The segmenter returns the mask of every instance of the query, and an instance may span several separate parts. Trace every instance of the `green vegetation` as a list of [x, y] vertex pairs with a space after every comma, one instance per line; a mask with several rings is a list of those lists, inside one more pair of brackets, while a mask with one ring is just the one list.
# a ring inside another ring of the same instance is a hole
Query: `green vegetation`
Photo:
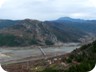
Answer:
[[63, 72], [78, 72], [76, 71], [81, 72], [87, 72], [93, 69], [95, 65], [96, 61], [94, 60], [87, 60], [87, 59], [83, 61], [78, 65], [73, 65], [67, 70]]
[[13, 35], [7, 34], [0, 34], [0, 46], [17, 46], [21, 44], [22, 39], [19, 38]]
[[37, 41], [39, 40], [33, 39], [25, 39], [11, 34], [0, 34], [0, 46], [8, 46], [12, 47], [17, 46], [23, 46], [27, 45], [25, 46], [30, 45], [37, 45], [39, 43]]
[[[67, 69], [66, 70], [62, 69], [56, 69], [53, 67], [49, 68], [51, 67], [45, 69], [45, 70], [41, 72], [87, 72], [93, 69], [96, 63], [96, 41], [91, 44], [85, 45], [83, 46], [79, 49], [73, 51], [65, 61], [68, 62], [66, 63], [72, 65]], [[75, 64], [71, 61], [75, 61], [76, 63]], [[63, 58], [62, 60], [64, 61]]]
[[51, 42], [53, 41], [45, 40], [45, 44], [48, 45], [53, 45], [55, 43]]
[[36, 41], [39, 41], [35, 39], [31, 39], [29, 43], [29, 44], [33, 45], [37, 45], [39, 43]]
[[41, 72], [62, 72], [64, 70], [59, 70], [50, 68], [47, 68]]

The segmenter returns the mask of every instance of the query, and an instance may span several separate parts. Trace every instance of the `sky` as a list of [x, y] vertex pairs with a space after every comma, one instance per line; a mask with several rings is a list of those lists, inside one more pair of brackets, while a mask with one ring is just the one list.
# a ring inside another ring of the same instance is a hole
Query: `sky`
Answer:
[[31, 19], [46, 20], [51, 20], [58, 19], [60, 17], [70, 17], [74, 18], [87, 19], [96, 19], [96, 0], [0, 0], [0, 19], [14, 19], [12, 20], [23, 19], [29, 18]]

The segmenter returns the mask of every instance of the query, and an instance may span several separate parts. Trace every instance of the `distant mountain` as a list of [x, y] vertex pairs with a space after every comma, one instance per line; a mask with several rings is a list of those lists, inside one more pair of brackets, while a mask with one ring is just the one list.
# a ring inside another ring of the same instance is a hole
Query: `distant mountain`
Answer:
[[[29, 19], [21, 20], [0, 20], [0, 46], [21, 46], [38, 45], [53, 45], [58, 43], [73, 42], [82, 42], [82, 39], [88, 39], [88, 41], [90, 37], [95, 37], [96, 31], [96, 21], [88, 21], [82, 20], [82, 23], [81, 20], [77, 20], [73, 19], [66, 17], [68, 18], [59, 18], [58, 20], [50, 21], [41, 21]], [[86, 37], [87, 35], [87, 38]]]
[[15, 25], [17, 21], [13, 20], [15, 21], [11, 20], [2, 20], [1, 18], [0, 23], [0, 29], [7, 27], [9, 27]]
[[75, 19], [67, 17], [62, 17], [52, 22], [56, 22], [67, 26], [72, 27], [75, 29], [78, 29], [84, 32], [84, 31], [88, 33], [91, 33], [96, 34], [96, 20], [87, 20], [79, 19]]
[[62, 17], [56, 20], [59, 21], [68, 21], [77, 22], [80, 21], [78, 22], [82, 21], [86, 21], [82, 19], [75, 19], [68, 17]]

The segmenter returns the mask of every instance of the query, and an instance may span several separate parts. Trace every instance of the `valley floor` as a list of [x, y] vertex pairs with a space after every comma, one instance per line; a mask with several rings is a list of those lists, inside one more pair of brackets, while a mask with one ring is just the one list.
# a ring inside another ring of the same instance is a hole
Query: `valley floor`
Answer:
[[[13, 47], [15, 48], [11, 47], [13, 48], [0, 48], [0, 54], [1, 52], [0, 57], [1, 55], [0, 59], [0, 63], [5, 64], [15, 63], [20, 62], [32, 60], [44, 59], [45, 58], [45, 54], [44, 56], [43, 54], [39, 48], [40, 47], [35, 48], [27, 47]], [[46, 57], [51, 58], [49, 57], [59, 56], [70, 52], [74, 50], [75, 49], [80, 47], [79, 44], [80, 43], [68, 43], [70, 44], [66, 44], [63, 46], [48, 47], [46, 48], [42, 47], [42, 49], [46, 55]]]
[[61, 55], [48, 58], [45, 58], [37, 60], [33, 60], [17, 63], [5, 64], [1, 66], [7, 71], [10, 72], [87, 72], [91, 70], [92, 70], [96, 63], [96, 41], [90, 44], [86, 45], [85, 45], [79, 48], [74, 50], [70, 53], [68, 53]]

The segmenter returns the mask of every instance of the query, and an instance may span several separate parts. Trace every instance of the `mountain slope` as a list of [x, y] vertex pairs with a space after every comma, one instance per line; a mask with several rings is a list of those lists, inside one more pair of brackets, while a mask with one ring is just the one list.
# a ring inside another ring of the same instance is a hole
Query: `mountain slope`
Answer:
[[[21, 43], [20, 44], [20, 46], [25, 45], [35, 45], [33, 44], [40, 45], [53, 45], [55, 41], [56, 43], [57, 39], [55, 35], [50, 32], [47, 28], [47, 26], [40, 21], [27, 19], [26, 20], [22, 20], [18, 22], [17, 20], [17, 24], [9, 27], [8, 28], [4, 28], [0, 30], [0, 33], [2, 36], [7, 35], [15, 36], [16, 41], [17, 43], [20, 42], [23, 42]], [[16, 39], [17, 38], [19, 38], [19, 41]], [[0, 43], [2, 43], [2, 40], [0, 40], [1, 42]], [[9, 41], [11, 40], [7, 41], [7, 42], [11, 42]], [[19, 44], [17, 45], [19, 46]]]
[[96, 32], [96, 20], [89, 20], [75, 19], [70, 18], [66, 17], [68, 18], [65, 17], [64, 18], [60, 18], [57, 20], [55, 20], [55, 22], [60, 23], [65, 25], [70, 26], [74, 28], [76, 28], [82, 31], [84, 31], [88, 33], [92, 33], [95, 34]]
[[[94, 26], [96, 26], [95, 21], [90, 21], [80, 20], [76, 20], [75, 22], [75, 19], [67, 18], [64, 20], [65, 19], [61, 19], [53, 21], [43, 21], [45, 22], [41, 21], [28, 19], [22, 20], [18, 20], [14, 21], [10, 20], [0, 20], [0, 46], [21, 46], [38, 45], [53, 45], [59, 43], [57, 42], [61, 43], [62, 41], [62, 43], [69, 42], [82, 42], [82, 39], [86, 39], [86, 35], [88, 39], [89, 38], [93, 36], [94, 37], [96, 31], [96, 27]], [[9, 45], [12, 43], [14, 43], [13, 45]], [[10, 38], [12, 37], [13, 39]], [[4, 39], [5, 41], [2, 40]]]
[[58, 61], [50, 65], [48, 66], [50, 67], [46, 67], [45, 70], [41, 71], [38, 72], [86, 72], [90, 71], [95, 67], [96, 61], [96, 41], [93, 42], [93, 43], [86, 45], [85, 45], [80, 48], [75, 50], [68, 55], [66, 56], [67, 55], [63, 56], [62, 57], [61, 61], [59, 61], [59, 64], [57, 63]]

